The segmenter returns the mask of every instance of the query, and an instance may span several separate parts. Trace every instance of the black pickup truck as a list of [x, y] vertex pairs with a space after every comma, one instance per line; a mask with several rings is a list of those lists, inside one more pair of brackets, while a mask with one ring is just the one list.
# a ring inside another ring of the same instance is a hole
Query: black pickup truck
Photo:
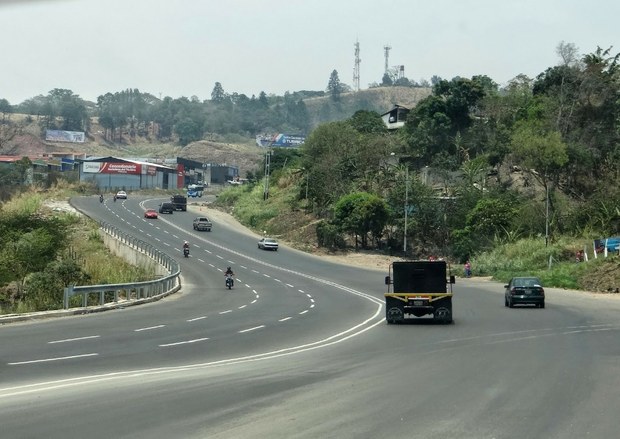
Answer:
[[181, 195], [173, 195], [171, 198], [171, 202], [174, 206], [174, 209], [177, 210], [186, 211], [187, 209], [187, 199], [185, 196]]

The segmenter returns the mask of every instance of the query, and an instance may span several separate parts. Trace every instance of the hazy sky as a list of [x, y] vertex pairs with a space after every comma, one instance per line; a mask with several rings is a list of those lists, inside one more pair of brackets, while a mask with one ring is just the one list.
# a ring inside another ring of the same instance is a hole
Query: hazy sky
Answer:
[[533, 77], [559, 62], [555, 47], [562, 41], [575, 44], [581, 54], [593, 53], [598, 46], [620, 53], [620, 0], [391, 0], [216, 0], [0, 0], [0, 97], [14, 104], [56, 88], [69, 89], [83, 98], [94, 101], [101, 94], [132, 88], [158, 96], [210, 98], [215, 82], [220, 82], [227, 93], [235, 92], [258, 96], [260, 92], [281, 95], [286, 91], [325, 90], [332, 70], [336, 69], [342, 82], [353, 86], [354, 43], [360, 43], [360, 86], [365, 89], [372, 82], [381, 82], [385, 67], [384, 46], [390, 45], [389, 66], [404, 65], [406, 78], [417, 81], [437, 75], [445, 79], [485, 74], [502, 85], [520, 73]]

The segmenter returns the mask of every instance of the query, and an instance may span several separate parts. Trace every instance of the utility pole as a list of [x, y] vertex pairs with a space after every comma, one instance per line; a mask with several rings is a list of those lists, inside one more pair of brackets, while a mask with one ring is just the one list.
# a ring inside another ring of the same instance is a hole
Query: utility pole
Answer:
[[548, 246], [549, 236], [549, 187], [548, 189], [549, 183], [545, 177], [546, 200], [545, 207], [545, 244], [546, 248]]
[[265, 169], [264, 186], [264, 190], [263, 199], [266, 200], [269, 198], [269, 186], [270, 168], [271, 150], [271, 146], [266, 153], [265, 158]]
[[406, 255], [407, 249], [407, 233], [408, 211], [408, 191], [409, 187], [408, 166], [405, 169], [405, 193], [404, 216], [404, 232], [403, 247], [403, 251]]

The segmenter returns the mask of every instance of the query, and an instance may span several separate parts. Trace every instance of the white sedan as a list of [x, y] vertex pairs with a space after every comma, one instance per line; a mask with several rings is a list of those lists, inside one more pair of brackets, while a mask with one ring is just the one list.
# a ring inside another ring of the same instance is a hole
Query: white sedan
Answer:
[[275, 239], [271, 238], [261, 238], [258, 242], [258, 247], [259, 249], [268, 250], [272, 250], [277, 251], [278, 249], [278, 243]]
[[127, 199], [127, 193], [124, 191], [118, 191], [116, 194], [116, 199]]

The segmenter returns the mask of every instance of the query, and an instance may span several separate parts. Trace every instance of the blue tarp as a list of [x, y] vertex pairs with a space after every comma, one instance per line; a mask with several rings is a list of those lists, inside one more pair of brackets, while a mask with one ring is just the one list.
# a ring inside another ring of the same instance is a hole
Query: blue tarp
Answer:
[[598, 253], [603, 252], [606, 247], [608, 252], [616, 252], [620, 250], [620, 237], [611, 237], [609, 238], [598, 239], [594, 241], [594, 246], [597, 252]]

